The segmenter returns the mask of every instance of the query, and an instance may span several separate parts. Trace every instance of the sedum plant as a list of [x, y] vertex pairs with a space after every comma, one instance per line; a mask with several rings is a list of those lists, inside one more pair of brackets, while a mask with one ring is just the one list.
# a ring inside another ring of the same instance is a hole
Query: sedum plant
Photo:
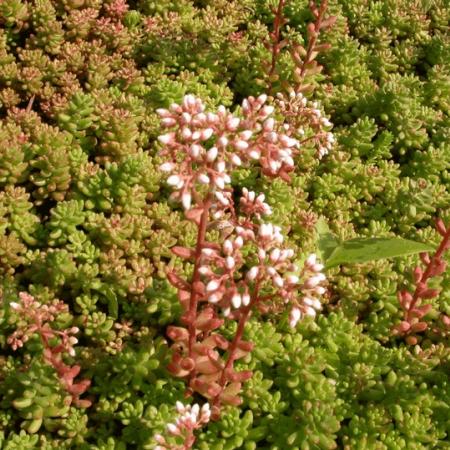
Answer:
[[[189, 95], [184, 97], [182, 105], [174, 104], [168, 109], [158, 110], [162, 123], [169, 131], [158, 138], [163, 147], [159, 155], [166, 160], [160, 168], [169, 174], [166, 182], [173, 188], [172, 199], [181, 202], [186, 218], [196, 224], [197, 238], [195, 248], [176, 246], [171, 249], [173, 253], [193, 264], [192, 275], [185, 279], [172, 270], [168, 272], [168, 279], [177, 290], [183, 313], [181, 317], [182, 326], [170, 326], [166, 332], [172, 341], [172, 359], [168, 368], [175, 376], [187, 379], [187, 394], [198, 393], [207, 398], [211, 405], [212, 418], [218, 419], [222, 405], [238, 405], [242, 401], [239, 395], [243, 382], [252, 376], [252, 371], [235, 371], [234, 362], [246, 356], [255, 346], [252, 342], [243, 340], [245, 326], [251, 315], [261, 315], [289, 310], [289, 325], [294, 328], [303, 316], [315, 316], [322, 306], [318, 298], [325, 293], [323, 267], [313, 254], [306, 259], [301, 270], [294, 260], [294, 250], [286, 245], [281, 228], [264, 220], [272, 212], [263, 195], [243, 188], [239, 200], [239, 204], [235, 204], [230, 175], [238, 168], [259, 164], [263, 177], [290, 180], [289, 174], [294, 168], [294, 158], [302, 149], [296, 136], [300, 129], [292, 127], [300, 120], [296, 114], [291, 123], [276, 120], [275, 107], [267, 103], [267, 96], [250, 97], [242, 102], [242, 117], [234, 115], [221, 106], [216, 113], [206, 112], [201, 100]], [[291, 109], [297, 107], [300, 116], [305, 102], [297, 102], [301, 95], [294, 94], [282, 102], [282, 112], [287, 109], [286, 120], [294, 116]], [[238, 322], [232, 340], [227, 339], [217, 330], [229, 320]], [[321, 151], [330, 147], [332, 136], [328, 132], [329, 142]]]

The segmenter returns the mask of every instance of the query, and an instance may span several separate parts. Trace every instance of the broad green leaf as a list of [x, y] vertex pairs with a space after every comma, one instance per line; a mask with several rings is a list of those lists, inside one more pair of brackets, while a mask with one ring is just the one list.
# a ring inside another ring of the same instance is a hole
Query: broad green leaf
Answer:
[[325, 260], [326, 267], [329, 268], [341, 264], [347, 264], [362, 263], [376, 260], [396, 257], [425, 252], [433, 251], [434, 247], [430, 245], [401, 238], [362, 238], [352, 239], [338, 244]]
[[321, 261], [327, 261], [333, 252], [340, 243], [337, 237], [332, 234], [325, 219], [320, 217], [316, 224], [316, 231], [318, 236], [317, 243], [317, 255]]

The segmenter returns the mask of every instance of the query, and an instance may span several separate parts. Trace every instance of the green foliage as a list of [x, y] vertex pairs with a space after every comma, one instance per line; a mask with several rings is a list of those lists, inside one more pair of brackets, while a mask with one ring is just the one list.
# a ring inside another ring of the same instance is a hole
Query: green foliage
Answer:
[[[178, 321], [181, 313], [175, 290], [166, 281], [166, 272], [174, 268], [183, 276], [191, 273], [192, 266], [177, 259], [169, 249], [175, 245], [193, 247], [197, 231], [170, 199], [159, 168], [157, 136], [162, 132], [154, 110], [179, 101], [187, 92], [201, 97], [207, 106], [237, 108], [243, 97], [264, 93], [266, 83], [262, 62], [271, 58], [264, 44], [273, 25], [274, 0], [142, 0], [125, 3], [109, 0], [5, 0], [0, 3], [0, 343], [0, 448], [6, 450], [49, 449], [124, 450], [128, 448], [153, 449], [155, 435], [175, 418], [174, 403], [183, 400], [184, 384], [165, 371], [170, 357], [165, 336], [166, 326]], [[332, 44], [331, 50], [317, 56], [324, 72], [313, 76], [314, 97], [334, 125], [335, 147], [320, 163], [306, 144], [301, 150], [290, 184], [265, 178], [248, 169], [235, 173], [232, 182], [236, 195], [245, 187], [263, 192], [274, 211], [272, 221], [283, 227], [291, 247], [302, 254], [322, 252], [324, 258], [335, 249], [334, 264], [329, 263], [327, 303], [316, 322], [306, 320], [292, 333], [285, 317], [278, 323], [251, 318], [244, 337], [257, 345], [251, 355], [239, 361], [239, 369], [253, 369], [254, 377], [244, 385], [243, 405], [225, 410], [222, 418], [199, 431], [195, 446], [200, 449], [416, 449], [447, 448], [450, 418], [448, 330], [443, 319], [450, 316], [450, 276], [447, 272], [433, 282], [442, 291], [432, 304], [420, 345], [408, 347], [391, 333], [402, 317], [396, 291], [412, 284], [411, 268], [418, 264], [418, 255], [391, 246], [409, 240], [436, 248], [440, 241], [432, 222], [437, 214], [450, 224], [450, 82], [449, 8], [447, 0], [329, 0], [329, 11], [338, 21], [318, 39]], [[58, 327], [78, 326], [75, 362], [81, 366], [81, 377], [93, 380], [86, 396], [94, 402], [90, 408], [68, 407], [55, 370], [43, 362], [37, 338], [13, 353], [6, 341], [18, 321], [9, 306], [24, 289], [46, 304], [61, 298], [71, 313], [57, 319]], [[282, 36], [303, 45], [311, 16], [307, 0], [290, 0]], [[365, 244], [381, 237], [394, 258], [374, 260], [373, 249]], [[292, 81], [293, 60], [286, 53], [279, 61], [279, 72], [284, 80]], [[365, 243], [352, 264], [340, 243], [351, 241]], [[317, 220], [330, 229], [316, 233]]]

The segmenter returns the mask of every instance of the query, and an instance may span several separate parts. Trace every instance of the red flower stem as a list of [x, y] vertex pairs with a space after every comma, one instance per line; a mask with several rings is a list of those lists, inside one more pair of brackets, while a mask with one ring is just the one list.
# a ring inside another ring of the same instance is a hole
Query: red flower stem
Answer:
[[269, 95], [272, 90], [272, 78], [275, 72], [276, 68], [276, 64], [278, 55], [280, 51], [280, 40], [281, 28], [283, 24], [283, 11], [285, 4], [285, 0], [280, 0], [275, 14], [274, 25], [274, 29], [272, 34], [271, 32], [272, 43], [273, 41], [272, 47], [271, 66], [268, 75], [269, 81], [268, 90]]
[[307, 65], [310, 61], [315, 46], [318, 38], [320, 29], [327, 7], [328, 0], [323, 0], [321, 3], [317, 19], [314, 25], [315, 32], [314, 33], [309, 40], [305, 58], [302, 65], [300, 74], [299, 75], [300, 79], [296, 87], [295, 91], [298, 92], [300, 91], [302, 81], [303, 81], [307, 69]]
[[[208, 225], [209, 211], [211, 204], [211, 196], [209, 193], [203, 204], [203, 209], [198, 230], [196, 247], [195, 252], [195, 257], [194, 270], [191, 285], [192, 288], [189, 303], [189, 310], [186, 319], [188, 326], [189, 335], [188, 348], [189, 357], [192, 357], [193, 347], [196, 341], [196, 331], [195, 322], [197, 315], [199, 293], [194, 288], [201, 279], [199, 271], [201, 257], [205, 242], [207, 225]], [[195, 374], [191, 373], [191, 379]]]
[[446, 232], [438, 248], [435, 253], [431, 258], [429, 263], [427, 265], [426, 269], [421, 278], [416, 288], [411, 302], [407, 311], [405, 311], [405, 320], [409, 323], [412, 319], [411, 314], [420, 298], [420, 294], [423, 289], [423, 285], [427, 285], [428, 279], [432, 277], [432, 272], [436, 262], [438, 262], [448, 247], [450, 239], [450, 226]]
[[[242, 338], [247, 320], [248, 320], [250, 312], [252, 308], [259, 300], [259, 296], [258, 295], [261, 281], [261, 278], [259, 278], [255, 286], [255, 290], [251, 300], [247, 306], [242, 309], [242, 313], [239, 319], [238, 326], [237, 330], [229, 349], [227, 361], [222, 371], [219, 383], [223, 391], [226, 381], [226, 374], [228, 370], [232, 365], [235, 359], [235, 355], [238, 345]], [[219, 401], [220, 394], [214, 398], [213, 403], [214, 406], [219, 406], [220, 399]]]

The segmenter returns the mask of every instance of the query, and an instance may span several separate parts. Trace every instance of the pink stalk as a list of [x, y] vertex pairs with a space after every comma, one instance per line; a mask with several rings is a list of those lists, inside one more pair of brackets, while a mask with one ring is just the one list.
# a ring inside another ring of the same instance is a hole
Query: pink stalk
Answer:
[[441, 275], [446, 270], [446, 263], [443, 258], [444, 252], [450, 248], [450, 227], [446, 228], [442, 220], [437, 218], [436, 227], [439, 233], [442, 237], [442, 240], [434, 255], [430, 257], [428, 253], [422, 253], [420, 256], [422, 261], [425, 265], [425, 270], [418, 266], [414, 269], [413, 276], [414, 274], [415, 289], [413, 294], [405, 290], [398, 292], [399, 301], [404, 311], [404, 318], [402, 322], [394, 328], [394, 333], [402, 335], [408, 335], [407, 342], [412, 345], [416, 344], [418, 340], [412, 333], [424, 331], [428, 328], [428, 324], [421, 320], [432, 308], [432, 304], [426, 304], [420, 305], [422, 300], [436, 298], [439, 294], [439, 289], [428, 288], [428, 283], [431, 278]]

